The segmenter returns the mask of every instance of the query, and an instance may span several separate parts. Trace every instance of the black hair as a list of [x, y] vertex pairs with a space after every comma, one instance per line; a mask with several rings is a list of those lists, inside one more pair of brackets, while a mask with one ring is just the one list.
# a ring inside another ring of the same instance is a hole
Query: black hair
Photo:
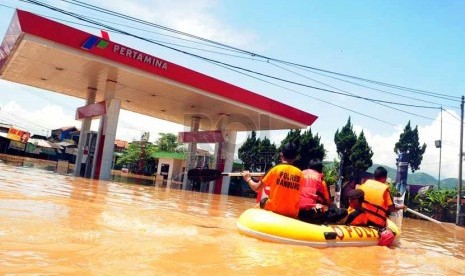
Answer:
[[323, 165], [321, 160], [317, 158], [313, 158], [315, 159], [311, 159], [308, 164], [308, 168], [316, 171], [320, 173], [324, 172], [323, 171]]
[[294, 143], [290, 142], [287, 142], [283, 147], [281, 151], [282, 156], [286, 159], [289, 160], [294, 160], [297, 156], [297, 147]]
[[379, 167], [378, 166], [374, 172], [374, 179], [377, 180], [381, 179], [382, 178], [387, 178], [387, 171], [384, 167], [380, 166]]
[[365, 194], [363, 190], [359, 189], [353, 189], [347, 193], [347, 198], [352, 198], [359, 199], [362, 203], [364, 200], [364, 196]]

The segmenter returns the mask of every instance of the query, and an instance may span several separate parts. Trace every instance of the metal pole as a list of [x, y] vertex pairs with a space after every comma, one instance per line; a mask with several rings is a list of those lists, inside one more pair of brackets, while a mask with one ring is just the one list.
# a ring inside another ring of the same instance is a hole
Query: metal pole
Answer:
[[458, 186], [457, 203], [456, 224], [460, 226], [461, 207], [461, 203], [462, 183], [462, 172], [463, 152], [463, 133], [464, 113], [464, 96], [462, 96], [461, 105], [461, 117], [460, 138], [459, 167], [459, 174], [458, 178], [459, 178]]
[[440, 148], [439, 165], [438, 184], [438, 190], [440, 189], [441, 173], [441, 168], [442, 152], [442, 105], [441, 107], [441, 113], [440, 130], [440, 138], [441, 144]]

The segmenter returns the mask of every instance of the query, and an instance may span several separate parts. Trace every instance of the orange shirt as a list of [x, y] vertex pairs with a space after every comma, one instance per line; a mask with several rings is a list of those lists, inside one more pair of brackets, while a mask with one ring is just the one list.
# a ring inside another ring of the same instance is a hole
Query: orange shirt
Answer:
[[272, 211], [279, 214], [295, 218], [297, 217], [299, 210], [299, 201], [302, 187], [301, 183], [302, 179], [302, 171], [293, 165], [283, 163], [275, 166], [268, 171], [262, 180], [265, 186], [270, 186], [270, 191], [269, 200], [267, 201], [264, 209]]

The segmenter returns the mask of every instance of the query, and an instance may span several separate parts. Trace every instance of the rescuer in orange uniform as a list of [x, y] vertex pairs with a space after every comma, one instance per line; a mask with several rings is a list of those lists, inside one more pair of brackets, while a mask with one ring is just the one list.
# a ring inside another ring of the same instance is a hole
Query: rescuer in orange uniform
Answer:
[[367, 215], [362, 206], [364, 201], [364, 194], [363, 190], [359, 189], [355, 189], [347, 193], [349, 205], [348, 211], [348, 215], [343, 219], [339, 223], [349, 225], [356, 226], [368, 226], [368, 219]]
[[310, 223], [316, 223], [321, 224], [325, 222], [326, 215], [328, 210], [331, 205], [331, 199], [325, 182], [323, 178], [323, 165], [320, 159], [311, 159], [308, 165], [308, 169], [302, 171], [303, 175], [302, 188], [301, 196], [300, 197], [299, 212], [298, 219]]
[[388, 212], [396, 212], [396, 211], [407, 208], [405, 205], [394, 205], [391, 193], [387, 184], [385, 184], [387, 177], [387, 172], [385, 168], [380, 166], [374, 172], [374, 180], [369, 179], [359, 186], [359, 189], [363, 190], [365, 194], [365, 201], [362, 205], [368, 217], [368, 225], [374, 226], [378, 228], [382, 239], [380, 239], [380, 245], [384, 245], [389, 246], [394, 240], [395, 235], [390, 229], [386, 227], [387, 225]]
[[259, 191], [267, 186], [270, 187], [269, 197], [262, 199], [259, 207], [279, 214], [294, 218], [297, 218], [299, 210], [299, 203], [302, 185], [302, 171], [293, 165], [292, 164], [297, 156], [297, 146], [293, 143], [286, 143], [280, 153], [281, 162], [269, 170], [262, 179], [257, 182], [252, 179], [249, 171], [244, 171], [241, 173], [244, 179], [254, 191]]

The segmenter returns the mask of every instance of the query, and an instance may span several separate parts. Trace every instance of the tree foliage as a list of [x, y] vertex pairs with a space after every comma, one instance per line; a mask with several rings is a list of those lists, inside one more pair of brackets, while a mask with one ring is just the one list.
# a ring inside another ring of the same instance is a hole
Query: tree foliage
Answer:
[[418, 194], [415, 198], [418, 202], [422, 210], [433, 213], [434, 217], [439, 220], [443, 220], [447, 209], [453, 208], [457, 207], [453, 205], [453, 201], [457, 195], [457, 190], [451, 189], [439, 189], [441, 190], [430, 189], [423, 195]]
[[159, 137], [155, 143], [156, 149], [157, 151], [166, 152], [181, 152], [184, 150], [182, 146], [177, 141], [177, 137], [175, 134], [171, 133], [159, 133]]
[[258, 145], [255, 131], [252, 131], [250, 136], [248, 136], [246, 140], [242, 146], [238, 149], [238, 158], [243, 162], [244, 168], [244, 169], [249, 170], [255, 166], [255, 164], [254, 160], [256, 159], [256, 155], [258, 151]]
[[[116, 164], [121, 165], [134, 164], [138, 163], [142, 156], [142, 150], [141, 143], [139, 142], [132, 142], [134, 143], [130, 143], [128, 147], [118, 159]], [[145, 143], [145, 156], [144, 158], [146, 161], [150, 161], [154, 162], [155, 161], [154, 154], [156, 150], [156, 147], [151, 143]]]
[[[150, 163], [155, 161], [154, 153], [162, 151], [167, 152], [183, 152], [183, 147], [177, 141], [176, 135], [171, 133], [159, 133], [160, 136], [157, 141], [153, 144], [149, 142], [136, 142], [130, 143], [128, 147], [118, 159], [117, 162], [118, 165], [122, 165], [137, 164], [142, 157], [142, 152], [144, 152], [144, 157], [145, 163]], [[144, 150], [142, 150], [142, 145], [144, 145]]]
[[323, 171], [324, 179], [328, 186], [335, 185], [338, 179], [338, 173], [339, 163], [337, 160], [333, 160], [333, 164], [328, 166], [329, 165], [325, 165], [323, 168]]
[[420, 147], [418, 131], [418, 125], [412, 131], [410, 124], [410, 120], [404, 129], [404, 132], [400, 134], [399, 141], [395, 145], [394, 150], [395, 154], [406, 153], [408, 157], [409, 163], [412, 173], [420, 169], [420, 165], [422, 161], [424, 152], [426, 151], [426, 145], [425, 143]]
[[260, 167], [261, 171], [266, 171], [273, 166], [273, 160], [275, 155], [277, 151], [275, 144], [270, 141], [266, 136], [263, 140], [258, 139], [258, 160], [257, 165]]
[[324, 147], [321, 143], [319, 135], [313, 135], [310, 129], [303, 132], [302, 135], [300, 128], [295, 130], [290, 130], [287, 135], [282, 141], [278, 149], [276, 148], [275, 144], [270, 142], [270, 140], [266, 137], [262, 140], [256, 137], [256, 132], [252, 131], [251, 135], [247, 137], [247, 139], [243, 145], [238, 151], [239, 159], [243, 160], [244, 168], [249, 170], [259, 168], [263, 171], [265, 171], [271, 167], [273, 163], [278, 163], [278, 154], [286, 143], [292, 142], [297, 146], [298, 154], [295, 165], [301, 169], [305, 169], [310, 159], [316, 158], [323, 159], [326, 153]]
[[364, 172], [373, 165], [372, 158], [373, 152], [367, 142], [363, 130], [357, 138], [356, 142], [352, 148], [349, 157], [350, 163], [355, 172], [357, 176]]
[[295, 164], [298, 167], [302, 169], [306, 169], [310, 160], [317, 158], [318, 159], [323, 160], [325, 156], [325, 152], [324, 145], [320, 143], [321, 138], [317, 134], [313, 137], [311, 129], [308, 129], [301, 135], [299, 141], [298, 153], [298, 158]]
[[[339, 131], [339, 129], [335, 132], [334, 140], [336, 147], [336, 149], [341, 161], [344, 165], [342, 169], [342, 174], [344, 178], [349, 178], [351, 169], [350, 171], [351, 164], [350, 159], [351, 151], [353, 147], [357, 141], [357, 137], [354, 131], [352, 126], [350, 116], [345, 126]], [[356, 158], [356, 155], [351, 158]]]
[[277, 151], [274, 143], [273, 143], [266, 137], [262, 140], [256, 137], [256, 132], [252, 131], [251, 135], [247, 137], [245, 142], [238, 150], [238, 157], [243, 161], [244, 169], [249, 170], [255, 170], [266, 171], [272, 166], [273, 162], [273, 158]]
[[286, 136], [281, 142], [279, 147], [274, 158], [275, 163], [277, 163], [280, 161], [279, 158], [279, 152], [281, 152], [285, 144], [290, 143], [294, 143], [298, 149], [300, 146], [301, 129], [295, 129], [293, 130], [289, 130], [289, 131]]
[[349, 116], [347, 123], [341, 130], [337, 130], [334, 137], [334, 141], [336, 145], [337, 152], [343, 165], [342, 168], [342, 175], [344, 179], [356, 178], [354, 179], [359, 181], [360, 175], [373, 165], [372, 159], [373, 155], [373, 151], [367, 142], [363, 131], [357, 136], [353, 129], [350, 118]]

